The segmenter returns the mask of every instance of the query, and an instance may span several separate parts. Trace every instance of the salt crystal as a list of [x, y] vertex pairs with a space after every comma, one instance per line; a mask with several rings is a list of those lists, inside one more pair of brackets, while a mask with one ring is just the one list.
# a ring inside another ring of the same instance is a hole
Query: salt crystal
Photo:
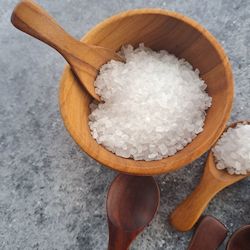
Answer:
[[220, 138], [215, 146], [212, 151], [216, 159], [216, 165], [218, 169], [226, 169], [229, 174], [241, 174], [243, 175], [250, 171], [250, 125], [246, 124], [239, 124], [234, 128], [229, 128]]
[[120, 53], [125, 57], [126, 63], [119, 62], [113, 60], [102, 66], [95, 82], [96, 92], [104, 102], [98, 104], [94, 102], [90, 105], [89, 127], [92, 132], [92, 136], [105, 147], [118, 155], [126, 158], [130, 157], [139, 160], [158, 160], [173, 155], [193, 140], [197, 134], [203, 130], [206, 109], [211, 106], [211, 99], [205, 91], [206, 85], [202, 79], [200, 79], [198, 69], [194, 69], [190, 64], [183, 59], [179, 59], [163, 50], [158, 52], [153, 51], [141, 44], [135, 49], [130, 45], [123, 47]]

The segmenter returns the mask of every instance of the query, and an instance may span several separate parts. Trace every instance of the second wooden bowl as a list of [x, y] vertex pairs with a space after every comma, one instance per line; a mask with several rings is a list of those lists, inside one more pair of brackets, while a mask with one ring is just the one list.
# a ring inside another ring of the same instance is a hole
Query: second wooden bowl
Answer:
[[213, 145], [223, 131], [231, 111], [233, 96], [233, 80], [231, 68], [227, 57], [222, 48], [216, 40], [209, 32], [196, 22], [180, 14], [159, 9], [139, 9], [121, 13], [102, 22], [87, 33], [82, 40], [87, 43], [110, 48], [117, 51], [125, 44], [131, 44], [135, 46], [142, 42], [147, 46], [155, 50], [164, 49], [180, 58], [184, 58], [196, 68], [200, 69], [201, 77], [206, 81], [208, 94], [213, 98], [211, 107], [207, 112], [204, 129], [195, 139], [182, 150], [177, 153], [173, 156], [161, 160], [148, 162], [122, 158], [117, 156], [100, 145], [92, 138], [88, 124], [89, 104], [92, 100], [74, 76], [67, 65], [62, 77], [60, 91], [60, 109], [65, 126], [73, 138], [82, 150], [97, 161], [110, 168], [117, 171], [129, 174], [138, 175], [153, 175], [170, 172], [178, 169], [188, 164], [199, 157]]

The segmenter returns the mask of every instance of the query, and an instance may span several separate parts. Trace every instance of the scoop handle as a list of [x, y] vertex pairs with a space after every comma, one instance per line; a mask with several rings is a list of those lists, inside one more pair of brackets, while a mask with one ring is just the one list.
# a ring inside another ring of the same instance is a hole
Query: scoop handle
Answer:
[[[195, 189], [182, 203], [177, 206], [170, 216], [170, 223], [179, 231], [186, 231], [191, 230], [200, 217], [207, 206], [214, 196], [225, 187], [225, 183], [218, 180], [211, 174], [208, 167], [206, 166], [202, 177], [199, 183]], [[211, 164], [208, 160], [206, 164]]]
[[226, 227], [217, 219], [215, 217], [209, 216], [204, 216], [197, 227], [195, 232], [189, 244], [189, 246], [187, 250], [214, 250], [219, 248], [219, 247], [225, 239], [227, 235], [228, 231]]
[[[79, 42], [71, 36], [61, 27], [57, 23], [44, 9], [32, 0], [21, 0], [17, 5], [13, 11], [11, 18], [12, 24], [18, 29], [42, 41], [55, 49], [64, 56], [67, 61], [72, 55], [77, 57], [77, 49], [79, 46]], [[86, 51], [90, 48], [85, 44], [81, 44], [81, 50], [86, 46]]]
[[128, 250], [130, 245], [139, 233], [139, 231], [135, 230], [137, 231], [127, 232], [122, 230], [113, 225], [111, 221], [108, 218], [109, 231], [109, 235], [108, 250]]

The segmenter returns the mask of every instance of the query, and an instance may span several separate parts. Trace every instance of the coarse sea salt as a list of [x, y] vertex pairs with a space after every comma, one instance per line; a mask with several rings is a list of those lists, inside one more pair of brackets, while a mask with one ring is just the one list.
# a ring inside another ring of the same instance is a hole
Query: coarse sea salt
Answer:
[[250, 125], [242, 123], [244, 124], [239, 124], [234, 128], [230, 128], [225, 132], [223, 134], [216, 144], [212, 150], [214, 155], [216, 159], [216, 167], [219, 169], [226, 169], [229, 174], [247, 174], [250, 170]]
[[207, 108], [211, 106], [212, 99], [205, 91], [207, 86], [202, 79], [200, 79], [198, 69], [194, 70], [190, 64], [183, 59], [179, 59], [173, 55], [164, 50], [156, 52], [141, 44], [135, 49], [130, 45], [123, 47], [120, 53], [125, 57], [126, 63], [113, 60], [102, 66], [95, 82], [96, 92], [104, 102], [98, 104], [94, 102], [90, 104], [91, 113], [89, 116], [89, 124], [92, 136], [97, 142], [119, 156], [127, 158], [132, 158], [136, 160], [147, 160], [145, 161], [158, 160], [173, 155], [178, 151], [182, 149], [196, 137], [203, 129], [204, 122]]

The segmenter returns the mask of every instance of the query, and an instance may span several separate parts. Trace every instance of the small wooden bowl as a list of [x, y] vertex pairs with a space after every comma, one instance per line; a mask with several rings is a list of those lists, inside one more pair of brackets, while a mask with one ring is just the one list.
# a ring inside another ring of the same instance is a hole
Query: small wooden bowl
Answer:
[[234, 88], [233, 83], [232, 70], [228, 59], [222, 48], [216, 40], [209, 32], [196, 22], [180, 14], [160, 9], [140, 9], [127, 11], [111, 17], [97, 25], [84, 36], [82, 40], [86, 43], [110, 48], [117, 51], [125, 44], [131, 44], [135, 46], [142, 42], [147, 46], [155, 50], [165, 49], [180, 58], [184, 58], [196, 68], [200, 69], [201, 77], [206, 81], [208, 94], [213, 98], [212, 105], [207, 112], [204, 129], [195, 139], [182, 150], [178, 152], [173, 156], [161, 160], [148, 162], [144, 161], [136, 161], [131, 159], [127, 159], [117, 156], [100, 145], [92, 138], [88, 124], [89, 104], [92, 100], [91, 98], [77, 81], [68, 66], [65, 69], [61, 80], [60, 95], [60, 109], [65, 126], [73, 138], [82, 150], [97, 161], [110, 168], [117, 171], [129, 174], [138, 175], [153, 175], [165, 173], [176, 170], [188, 164], [199, 157], [213, 145], [223, 131], [229, 118], [232, 105]]

